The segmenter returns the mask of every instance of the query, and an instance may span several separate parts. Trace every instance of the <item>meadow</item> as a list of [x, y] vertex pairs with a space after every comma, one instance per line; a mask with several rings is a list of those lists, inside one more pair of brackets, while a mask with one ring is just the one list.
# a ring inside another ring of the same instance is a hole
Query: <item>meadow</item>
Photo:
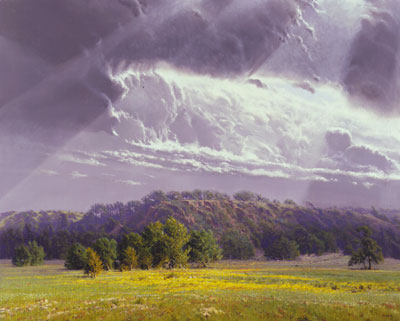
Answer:
[[391, 320], [400, 320], [400, 277], [399, 264], [394, 261], [381, 266], [379, 270], [367, 271], [347, 269], [341, 262], [334, 264], [328, 260], [315, 262], [304, 260], [300, 262], [286, 263], [273, 263], [253, 261], [240, 262], [222, 261], [203, 269], [159, 270], [121, 272], [115, 271], [105, 272], [95, 279], [91, 279], [83, 275], [82, 271], [67, 271], [61, 261], [49, 262], [42, 266], [18, 268], [14, 267], [7, 261], [0, 261], [0, 320], [203, 320], [297, 320], [301, 321], [322, 320], [368, 320], [372, 321]]

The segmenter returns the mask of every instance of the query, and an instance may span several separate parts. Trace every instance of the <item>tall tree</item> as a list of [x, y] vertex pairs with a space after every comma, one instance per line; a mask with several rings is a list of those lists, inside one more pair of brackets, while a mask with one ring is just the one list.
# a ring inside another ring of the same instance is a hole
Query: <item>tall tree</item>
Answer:
[[184, 267], [187, 263], [189, 258], [189, 249], [184, 248], [188, 242], [190, 237], [186, 228], [182, 223], [180, 223], [172, 217], [169, 217], [165, 223], [164, 228], [165, 238], [165, 242], [167, 246], [168, 260], [168, 266], [172, 268], [180, 267]]
[[378, 264], [384, 261], [384, 259], [381, 248], [374, 239], [371, 238], [372, 233], [371, 229], [367, 226], [363, 226], [356, 229], [356, 231], [360, 234], [360, 247], [357, 251], [353, 252], [353, 253], [348, 263], [349, 267], [358, 264], [363, 264], [364, 268], [371, 270], [372, 268], [372, 263]]

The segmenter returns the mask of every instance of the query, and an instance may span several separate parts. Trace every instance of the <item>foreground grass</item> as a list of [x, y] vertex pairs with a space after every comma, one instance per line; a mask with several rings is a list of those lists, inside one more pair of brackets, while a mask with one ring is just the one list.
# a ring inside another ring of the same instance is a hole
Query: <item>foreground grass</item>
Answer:
[[16, 268], [4, 263], [0, 265], [0, 320], [187, 320], [341, 320], [400, 320], [400, 271], [360, 271], [340, 269], [314, 268], [253, 262], [233, 263], [226, 262], [217, 264], [207, 269], [132, 271], [133, 272], [106, 272], [96, 279], [85, 278], [81, 271], [66, 271], [61, 264], [51, 264], [39, 267]]

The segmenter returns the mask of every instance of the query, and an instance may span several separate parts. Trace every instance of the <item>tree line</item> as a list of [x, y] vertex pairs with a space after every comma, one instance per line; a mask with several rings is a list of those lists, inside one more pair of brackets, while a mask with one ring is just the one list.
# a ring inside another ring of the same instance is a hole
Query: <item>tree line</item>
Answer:
[[[164, 224], [158, 221], [147, 225], [141, 234], [133, 232], [122, 235], [118, 242], [114, 239], [106, 237], [100, 237], [88, 248], [78, 242], [73, 243], [68, 249], [65, 259], [65, 267], [69, 269], [84, 269], [85, 273], [93, 277], [105, 270], [118, 269], [122, 271], [138, 268], [144, 269], [157, 268], [178, 268], [185, 267], [190, 263], [203, 267], [208, 263], [224, 258], [231, 259], [251, 259], [254, 255], [254, 249], [252, 243], [245, 235], [233, 230], [228, 230], [221, 239], [222, 250], [211, 231], [201, 230], [188, 231], [184, 225], [172, 217], [169, 217]], [[323, 231], [316, 231], [320, 233], [319, 238], [304, 229], [296, 228], [289, 237], [274, 230], [268, 230], [269, 243], [264, 248], [264, 254], [268, 259], [281, 260], [294, 260], [302, 253], [311, 253], [319, 249], [321, 255], [325, 251], [337, 251], [333, 236]], [[371, 237], [371, 231], [369, 227], [363, 226], [356, 230], [359, 234], [358, 249], [353, 251], [348, 266], [363, 264], [365, 268], [371, 269], [371, 264], [383, 261], [382, 249], [378, 245]], [[17, 266], [38, 265], [42, 263], [45, 256], [44, 248], [38, 245], [36, 241], [29, 241], [27, 245], [22, 244], [15, 247], [12, 259], [13, 264]]]

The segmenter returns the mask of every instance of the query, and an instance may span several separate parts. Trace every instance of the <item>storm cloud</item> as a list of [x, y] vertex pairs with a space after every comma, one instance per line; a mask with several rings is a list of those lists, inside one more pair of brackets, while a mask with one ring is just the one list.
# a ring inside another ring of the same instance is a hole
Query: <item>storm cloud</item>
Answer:
[[[331, 199], [343, 204], [366, 201], [391, 206], [400, 205], [392, 195], [382, 196], [392, 186], [398, 186], [400, 157], [400, 134], [396, 112], [397, 106], [399, 39], [396, 1], [352, 1], [352, 21], [334, 21], [349, 14], [349, 2], [338, 1], [336, 7], [324, 0], [263, 0], [247, 2], [236, 0], [159, 1], [155, 0], [59, 0], [2, 0], [0, 4], [0, 169], [0, 209], [72, 205], [79, 210], [95, 201], [129, 200], [156, 188], [174, 189], [215, 188], [230, 192], [247, 188], [278, 197], [290, 197], [300, 201], [309, 199], [327, 205]], [[393, 115], [384, 117], [370, 110], [375, 111], [391, 111]], [[362, 97], [361, 103], [347, 98]], [[52, 185], [64, 196], [57, 196]], [[20, 195], [27, 195], [22, 204]], [[330, 197], [335, 190], [338, 197]]]

